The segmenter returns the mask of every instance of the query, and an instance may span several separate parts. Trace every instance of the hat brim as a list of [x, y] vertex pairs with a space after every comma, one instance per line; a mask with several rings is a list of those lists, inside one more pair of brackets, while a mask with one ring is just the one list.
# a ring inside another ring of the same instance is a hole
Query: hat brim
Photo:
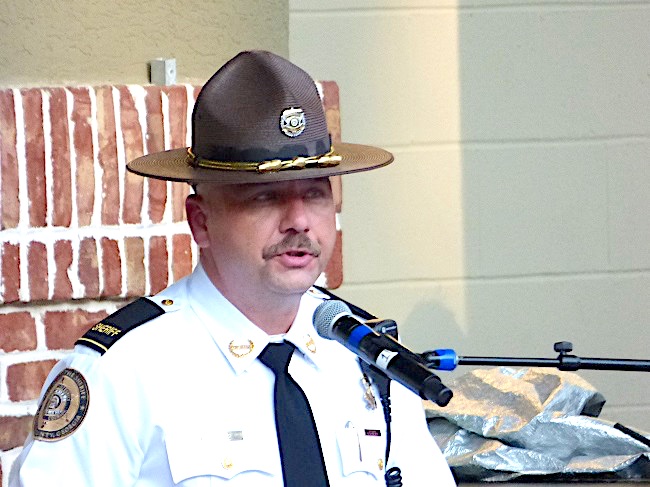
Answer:
[[338, 165], [329, 167], [312, 167], [300, 169], [287, 169], [274, 172], [259, 173], [255, 171], [235, 170], [226, 170], [195, 167], [191, 165], [187, 148], [177, 149], [149, 154], [138, 158], [128, 163], [127, 167], [129, 171], [142, 176], [165, 180], [192, 183], [208, 182], [224, 184], [257, 183], [326, 177], [370, 170], [384, 166], [393, 161], [393, 156], [390, 152], [377, 147], [358, 144], [338, 143], [333, 148], [334, 152], [343, 158]]

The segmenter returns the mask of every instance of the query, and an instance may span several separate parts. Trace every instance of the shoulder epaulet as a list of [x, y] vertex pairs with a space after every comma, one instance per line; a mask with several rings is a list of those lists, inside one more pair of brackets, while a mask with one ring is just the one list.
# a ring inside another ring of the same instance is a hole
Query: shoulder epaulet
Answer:
[[102, 354], [103, 354], [116, 342], [129, 331], [165, 313], [165, 310], [150, 300], [145, 298], [140, 298], [120, 309], [95, 325], [82, 336], [75, 344], [83, 345], [93, 349]]

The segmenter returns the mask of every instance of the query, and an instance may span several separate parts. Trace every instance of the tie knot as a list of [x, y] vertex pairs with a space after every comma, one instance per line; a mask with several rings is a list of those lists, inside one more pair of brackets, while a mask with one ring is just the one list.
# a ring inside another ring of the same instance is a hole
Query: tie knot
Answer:
[[262, 363], [269, 368], [276, 374], [281, 373], [287, 373], [288, 365], [294, 350], [295, 346], [288, 342], [284, 341], [280, 343], [269, 343], [260, 354], [259, 358]]

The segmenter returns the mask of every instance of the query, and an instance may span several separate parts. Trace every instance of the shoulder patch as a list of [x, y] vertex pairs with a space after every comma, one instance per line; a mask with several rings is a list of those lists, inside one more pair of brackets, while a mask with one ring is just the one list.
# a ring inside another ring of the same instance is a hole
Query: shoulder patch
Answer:
[[150, 300], [145, 298], [140, 298], [120, 309], [95, 325], [74, 343], [89, 347], [103, 354], [116, 342], [129, 331], [165, 313], [165, 310]]
[[73, 369], [65, 368], [53, 381], [48, 388], [34, 418], [33, 433], [35, 439], [45, 441], [58, 441], [72, 434], [82, 423], [88, 410], [89, 402], [89, 392], [87, 382], [81, 373]]

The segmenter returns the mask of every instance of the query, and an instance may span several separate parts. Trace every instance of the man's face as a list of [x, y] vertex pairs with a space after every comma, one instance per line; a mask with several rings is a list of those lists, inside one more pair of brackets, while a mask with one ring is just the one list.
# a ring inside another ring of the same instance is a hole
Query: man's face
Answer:
[[278, 295], [300, 295], [309, 288], [324, 269], [333, 251], [336, 239], [335, 206], [329, 179], [322, 178], [281, 182], [233, 185], [220, 185], [201, 183], [198, 187], [198, 194], [190, 196], [187, 203], [188, 218], [195, 239], [201, 250], [201, 260], [209, 276], [227, 298]]

